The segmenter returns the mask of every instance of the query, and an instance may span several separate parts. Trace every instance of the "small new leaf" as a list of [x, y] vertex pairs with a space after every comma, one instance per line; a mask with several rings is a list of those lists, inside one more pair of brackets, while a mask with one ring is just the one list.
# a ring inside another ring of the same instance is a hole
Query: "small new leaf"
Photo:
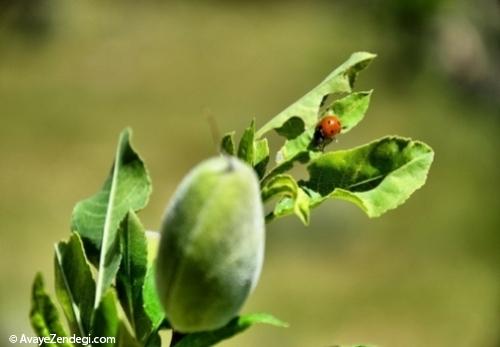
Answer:
[[254, 314], [250, 314], [237, 317], [232, 320], [225, 326], [219, 329], [211, 331], [197, 333], [187, 334], [178, 342], [173, 347], [207, 347], [212, 346], [239, 333], [244, 331], [255, 324], [267, 324], [278, 327], [288, 327], [288, 324], [280, 320], [269, 314], [263, 313], [258, 313]]
[[243, 134], [238, 147], [238, 158], [253, 166], [255, 147], [254, 141], [255, 137], [255, 122], [253, 119], [250, 126], [246, 128]]
[[274, 197], [279, 196], [280, 198], [272, 213], [266, 217], [267, 221], [294, 213], [305, 225], [308, 225], [310, 213], [309, 208], [309, 197], [298, 185], [294, 178], [289, 175], [278, 175], [267, 181], [262, 190], [262, 198], [264, 202]]
[[[39, 337], [51, 339], [54, 334], [59, 337], [63, 337], [67, 336], [63, 326], [60, 321], [58, 312], [53, 302], [45, 291], [42, 275], [38, 273], [35, 278], [32, 289], [32, 299], [30, 315], [30, 320], [34, 330]], [[73, 347], [72, 343], [57, 343], [53, 344], [47, 344], [54, 347]]]
[[297, 192], [295, 197], [285, 196], [277, 203], [273, 212], [268, 218], [267, 220], [286, 216], [293, 213], [301, 220], [303, 224], [307, 226], [310, 220], [310, 200], [309, 196], [302, 188], [298, 187]]
[[268, 162], [269, 162], [269, 147], [268, 142], [266, 138], [255, 141], [255, 150], [254, 155], [253, 166], [259, 178], [262, 178], [265, 174]]
[[335, 198], [349, 201], [357, 205], [370, 217], [377, 217], [389, 210], [401, 205], [412, 193], [424, 184], [433, 159], [434, 153], [430, 147], [424, 143], [406, 138], [390, 136], [353, 149], [327, 153], [312, 161], [308, 167], [310, 177], [309, 181], [299, 183], [309, 194], [311, 198], [311, 207], [316, 206], [328, 198]]
[[[263, 139], [257, 140], [255, 137], [255, 120], [252, 121], [249, 127], [245, 129], [239, 144], [238, 149], [237, 156], [248, 164], [252, 166], [260, 179], [264, 176], [269, 160], [269, 148], [267, 139]], [[229, 153], [231, 145], [227, 144], [228, 140], [223, 139], [223, 145], [229, 148], [228, 150], [224, 150], [224, 152]]]
[[234, 139], [235, 132], [233, 131], [234, 132], [227, 133], [224, 135], [221, 141], [221, 152], [224, 154], [230, 155], [234, 155], [236, 154], [235, 150], [235, 146]]

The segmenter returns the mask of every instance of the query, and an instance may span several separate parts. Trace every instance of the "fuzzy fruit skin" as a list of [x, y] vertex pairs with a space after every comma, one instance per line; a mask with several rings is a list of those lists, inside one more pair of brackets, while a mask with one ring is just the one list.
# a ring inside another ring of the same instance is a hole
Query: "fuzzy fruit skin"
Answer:
[[181, 183], [167, 209], [161, 228], [162, 233], [157, 260], [157, 290], [168, 320], [175, 330], [185, 333], [212, 330], [223, 326], [238, 314], [247, 297], [256, 284], [262, 267], [264, 253], [265, 225], [258, 178], [251, 167], [234, 157], [218, 157], [204, 161], [193, 169]]

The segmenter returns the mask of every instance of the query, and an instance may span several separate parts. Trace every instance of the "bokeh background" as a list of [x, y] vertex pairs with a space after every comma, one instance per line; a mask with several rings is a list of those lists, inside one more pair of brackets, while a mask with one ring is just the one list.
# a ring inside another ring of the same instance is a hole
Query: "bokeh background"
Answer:
[[36, 271], [42, 271], [50, 284], [53, 278], [53, 243], [69, 235], [69, 220], [74, 203], [99, 189], [110, 167], [118, 134], [126, 126], [134, 127], [134, 143], [148, 165], [154, 184], [154, 195], [141, 217], [148, 229], [157, 229], [165, 205], [182, 176], [197, 162], [216, 153], [207, 118], [214, 118], [220, 132], [243, 129], [254, 116], [260, 125], [315, 85], [355, 50], [378, 52], [379, 58], [360, 76], [357, 90], [375, 89], [370, 109], [364, 121], [335, 145], [339, 148], [351, 147], [391, 133], [423, 140], [435, 148], [436, 157], [426, 186], [415, 193], [405, 205], [373, 221], [349, 203], [332, 201], [315, 210], [308, 229], [293, 217], [271, 223], [268, 228], [266, 263], [260, 284], [243, 311], [268, 311], [290, 323], [288, 330], [258, 326], [220, 346], [329, 346], [337, 344], [369, 343], [381, 346], [500, 346], [500, 168], [498, 164], [500, 139], [500, 4], [495, 0], [253, 1], [116, 1], [0, 0], [0, 346], [7, 346], [9, 334], [32, 333], [28, 319], [31, 282]]

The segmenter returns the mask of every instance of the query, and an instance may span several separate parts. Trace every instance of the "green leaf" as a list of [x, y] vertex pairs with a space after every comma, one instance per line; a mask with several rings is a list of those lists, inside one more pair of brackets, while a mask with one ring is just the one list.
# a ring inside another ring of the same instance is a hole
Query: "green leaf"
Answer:
[[289, 325], [269, 314], [261, 313], [257, 313], [255, 314], [250, 314], [237, 317], [232, 320], [225, 326], [219, 329], [211, 331], [188, 334], [184, 336], [181, 340], [174, 345], [174, 347], [207, 347], [212, 346], [221, 341], [244, 331], [255, 324], [267, 324], [279, 327], [286, 327]]
[[120, 254], [118, 232], [119, 225], [130, 209], [136, 211], [146, 206], [151, 190], [151, 182], [143, 162], [130, 145], [131, 129], [126, 129], [121, 133], [112, 171], [101, 191], [92, 197], [77, 204], [73, 212], [72, 229], [80, 234], [84, 242], [88, 242], [94, 251], [100, 248], [99, 265], [94, 308], [98, 306], [103, 294], [109, 287], [112, 282], [120, 264]]
[[77, 233], [73, 233], [68, 242], [59, 242], [55, 248], [55, 257], [54, 261], [55, 269], [55, 283], [56, 293], [67, 319], [74, 333], [80, 336], [86, 336], [90, 330], [93, 308], [95, 289], [95, 285], [90, 266], [86, 258], [83, 247], [82, 241]]
[[144, 346], [145, 347], [161, 347], [162, 345], [162, 343], [160, 335], [157, 333], [150, 335], [150, 338], [146, 342]]
[[[336, 100], [327, 108], [325, 112], [332, 112], [338, 116], [342, 125], [342, 135], [348, 132], [358, 124], [363, 118], [368, 108], [372, 91], [366, 92], [355, 92], [341, 99]], [[319, 151], [311, 145], [313, 140], [315, 125], [294, 138], [286, 141], [283, 147], [278, 151], [277, 160], [278, 165], [290, 161], [294, 161], [296, 157], [304, 156], [307, 151], [312, 157], [314, 152]]]
[[273, 212], [267, 219], [273, 219], [283, 217], [293, 213], [301, 220], [304, 225], [308, 225], [310, 220], [310, 200], [309, 196], [302, 188], [298, 187], [295, 197], [285, 196], [277, 203]]
[[[86, 247], [91, 245], [94, 249], [100, 249], [105, 229], [117, 229], [119, 225], [129, 210], [137, 211], [145, 207], [151, 193], [151, 181], [144, 163], [130, 144], [132, 130], [127, 128], [121, 133], [112, 170], [101, 190], [93, 196], [78, 203], [73, 210], [72, 219], [72, 230], [79, 232]], [[109, 225], [105, 224], [107, 220]]]
[[331, 110], [334, 114], [338, 116], [342, 126], [342, 130], [341, 134], [345, 134], [357, 125], [364, 117], [369, 106], [371, 95], [373, 91], [366, 91], [364, 92], [354, 92], [341, 99], [334, 101], [332, 105], [327, 108], [327, 112]]
[[259, 138], [266, 133], [273, 129], [281, 129], [287, 121], [293, 117], [298, 117], [303, 120], [306, 128], [313, 127], [317, 120], [319, 109], [324, 98], [328, 95], [338, 93], [351, 93], [357, 74], [366, 67], [374, 59], [376, 55], [365, 52], [355, 52], [351, 57], [335, 70], [324, 80], [317, 86], [297, 101], [273, 118], [260, 129], [256, 132], [256, 138]]
[[280, 135], [287, 138], [288, 139], [292, 139], [300, 135], [305, 130], [305, 126], [304, 122], [301, 118], [294, 116], [290, 118], [280, 127], [275, 129], [276, 132]]
[[226, 154], [229, 155], [234, 155], [236, 154], [235, 150], [235, 146], [234, 139], [235, 132], [233, 131], [234, 132], [227, 133], [224, 135], [221, 141], [221, 152]]
[[269, 162], [269, 146], [266, 138], [255, 141], [255, 149], [253, 163], [254, 168], [259, 178], [262, 178], [265, 174], [268, 162]]
[[[53, 333], [58, 337], [67, 337], [67, 333], [65, 331], [63, 326], [60, 321], [58, 312], [54, 304], [45, 291], [42, 275], [38, 273], [35, 278], [32, 289], [32, 299], [30, 315], [30, 320], [34, 330], [39, 337], [51, 339]], [[45, 343], [42, 345], [49, 347], [73, 347], [73, 345], [69, 343]]]
[[[283, 160], [279, 151], [276, 160], [277, 158], [278, 165], [271, 170], [262, 180], [262, 187], [271, 179], [277, 175], [281, 174], [292, 169], [295, 162], [299, 162], [303, 164], [308, 163], [313, 155], [313, 157], [318, 156], [318, 152], [306, 150], [305, 151], [297, 150], [297, 152], [292, 155], [289, 159]], [[297, 138], [290, 141], [295, 141], [295, 140], [299, 141], [299, 138], [303, 137], [307, 133], [305, 133]]]
[[294, 178], [289, 175], [277, 175], [266, 182], [262, 189], [262, 199], [265, 201], [277, 196], [281, 197], [281, 198], [276, 205], [273, 212], [265, 218], [269, 221], [275, 218], [282, 217], [293, 213], [297, 215], [300, 220], [306, 225], [309, 223], [309, 197], [298, 185]]
[[157, 231], [155, 231], [149, 230], [145, 232], [145, 234], [147, 242], [147, 259], [148, 267], [152, 265], [156, 259], [158, 251], [161, 233]]
[[119, 347], [141, 347], [143, 346], [140, 342], [135, 339], [126, 326], [123, 322], [120, 322], [119, 327], [116, 346]]
[[254, 141], [255, 137], [255, 120], [252, 120], [250, 127], [246, 128], [243, 134], [238, 147], [238, 158], [253, 166], [254, 159], [255, 145]]
[[144, 229], [135, 213], [131, 210], [122, 224], [122, 260], [117, 277], [117, 285], [119, 297], [125, 312], [133, 329], [134, 329], [136, 338], [140, 341], [145, 341], [154, 328], [144, 308], [143, 289], [147, 269], [148, 259], [148, 254], [147, 242]]
[[[245, 129], [239, 144], [238, 151], [238, 157], [253, 167], [260, 179], [264, 176], [269, 159], [269, 148], [267, 139], [255, 140], [255, 120], [252, 121], [249, 127]], [[225, 146], [230, 147], [230, 144]], [[227, 153], [229, 151], [223, 150]]]
[[143, 305], [144, 309], [150, 320], [153, 328], [157, 330], [165, 319], [165, 315], [163, 309], [163, 307], [160, 302], [156, 288], [155, 267], [156, 265], [152, 264], [148, 267], [143, 288]]
[[313, 139], [314, 133], [314, 127], [305, 131], [301, 135], [291, 140], [287, 140], [282, 148], [278, 152], [276, 158], [276, 162], [280, 165], [290, 162], [292, 163], [302, 156], [303, 157], [309, 154], [309, 152], [316, 150], [310, 146]]
[[308, 167], [310, 178], [308, 182], [301, 182], [301, 184], [311, 197], [311, 207], [316, 206], [328, 198], [336, 198], [349, 201], [357, 205], [370, 217], [376, 217], [400, 205], [416, 190], [424, 184], [433, 159], [434, 153], [430, 147], [424, 143], [401, 137], [389, 136], [353, 149], [327, 153], [312, 161]]
[[143, 303], [143, 308], [151, 323], [151, 330], [144, 344], [145, 347], [161, 347], [161, 339], [158, 331], [162, 328], [170, 328], [169, 322], [165, 318], [165, 314], [157, 293], [156, 284], [155, 263], [157, 251], [159, 244], [160, 234], [159, 232], [147, 231], [146, 234], [148, 246], [148, 266], [142, 291]]
[[[117, 300], [115, 292], [110, 288], [103, 297], [97, 309], [95, 310], [92, 325], [91, 335], [95, 337], [117, 337], [119, 330], [120, 321], [119, 321], [117, 308], [116, 304]], [[114, 343], [100, 343], [99, 346], [113, 347]]]

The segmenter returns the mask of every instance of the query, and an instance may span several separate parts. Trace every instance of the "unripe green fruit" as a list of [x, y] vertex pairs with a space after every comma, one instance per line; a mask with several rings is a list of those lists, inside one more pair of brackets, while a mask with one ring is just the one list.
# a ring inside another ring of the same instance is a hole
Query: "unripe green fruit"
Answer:
[[167, 209], [161, 229], [162, 234], [157, 259], [157, 290], [168, 320], [175, 330], [182, 332], [193, 332], [211, 330], [221, 327], [237, 315], [249, 294], [256, 284], [262, 267], [264, 250], [264, 219], [258, 179], [252, 168], [238, 159], [231, 157], [217, 157], [203, 162], [194, 168], [181, 183]]

